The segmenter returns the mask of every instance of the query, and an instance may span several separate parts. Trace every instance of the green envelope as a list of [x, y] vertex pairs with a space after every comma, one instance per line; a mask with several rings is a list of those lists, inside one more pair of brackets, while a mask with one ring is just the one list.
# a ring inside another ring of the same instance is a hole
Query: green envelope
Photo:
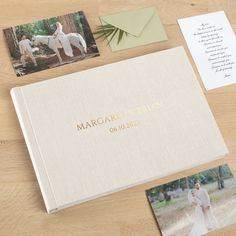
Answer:
[[[144, 9], [133, 10], [117, 13], [110, 15], [100, 17], [100, 20], [103, 26], [104, 25], [110, 24], [126, 32], [127, 32], [127, 36], [125, 33], [119, 44], [117, 43], [118, 39], [118, 35], [117, 33], [109, 43], [112, 51], [116, 51], [135, 47], [152, 43], [163, 41], [168, 39], [165, 31], [158, 14], [155, 7], [142, 8]], [[112, 36], [108, 36], [108, 40]]]

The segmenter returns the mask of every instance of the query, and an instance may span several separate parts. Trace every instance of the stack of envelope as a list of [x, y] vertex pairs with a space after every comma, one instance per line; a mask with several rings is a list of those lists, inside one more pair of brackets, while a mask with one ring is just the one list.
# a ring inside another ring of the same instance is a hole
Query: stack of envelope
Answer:
[[112, 51], [116, 51], [130, 48], [148, 44], [163, 41], [168, 39], [165, 31], [161, 21], [155, 7], [149, 7], [141, 9], [127, 11], [100, 17], [100, 20], [103, 26], [108, 24], [113, 26], [126, 32], [121, 40], [118, 44], [118, 35], [117, 33], [111, 41], [109, 41], [111, 36], [108, 36], [108, 40]]

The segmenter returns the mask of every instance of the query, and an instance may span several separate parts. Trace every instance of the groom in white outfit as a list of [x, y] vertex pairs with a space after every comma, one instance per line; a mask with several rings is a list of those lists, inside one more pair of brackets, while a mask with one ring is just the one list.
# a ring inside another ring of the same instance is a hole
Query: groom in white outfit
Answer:
[[21, 55], [21, 58], [20, 59], [22, 63], [23, 67], [26, 67], [26, 62], [25, 60], [27, 56], [30, 57], [30, 58], [34, 64], [35, 68], [37, 65], [37, 63], [35, 58], [33, 54], [33, 52], [31, 46], [32, 42], [28, 39], [27, 39], [26, 35], [22, 35], [21, 39], [19, 43], [19, 47]]
[[210, 230], [217, 228], [217, 221], [212, 211], [212, 208], [209, 195], [206, 189], [202, 188], [199, 181], [196, 181], [195, 184], [195, 190], [196, 188], [195, 196], [199, 199], [200, 199], [202, 205], [200, 206], [202, 207], [205, 219], [206, 227]]

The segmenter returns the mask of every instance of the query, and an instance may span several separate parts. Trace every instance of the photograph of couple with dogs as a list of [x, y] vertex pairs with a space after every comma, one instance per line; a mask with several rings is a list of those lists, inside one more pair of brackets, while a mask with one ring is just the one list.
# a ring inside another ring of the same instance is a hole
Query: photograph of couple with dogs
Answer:
[[94, 57], [99, 56], [99, 52], [92, 33], [84, 13], [81, 11], [78, 12], [52, 18], [40, 20], [35, 22], [4, 29], [5, 36], [11, 56], [13, 66], [17, 76], [21, 76], [35, 72], [51, 68]]
[[227, 164], [226, 164], [180, 179], [146, 190], [147, 197], [151, 207], [162, 236], [202, 236], [212, 231], [220, 229], [228, 225], [236, 223], [236, 211], [235, 207], [236, 201], [236, 182]]

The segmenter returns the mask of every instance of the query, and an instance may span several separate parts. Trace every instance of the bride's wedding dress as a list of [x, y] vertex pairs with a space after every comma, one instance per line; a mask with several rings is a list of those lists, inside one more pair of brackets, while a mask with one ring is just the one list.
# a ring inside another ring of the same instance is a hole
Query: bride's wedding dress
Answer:
[[189, 235], [190, 236], [200, 236], [205, 235], [208, 231], [205, 224], [205, 220], [203, 211], [201, 206], [201, 202], [198, 198], [194, 197], [192, 197], [192, 203], [196, 204], [195, 207], [195, 218], [193, 226], [191, 231]]
[[73, 51], [70, 43], [68, 39], [64, 33], [62, 28], [64, 27], [58, 22], [56, 24], [57, 28], [55, 32], [54, 31], [54, 36], [57, 41], [58, 39], [58, 43], [60, 43], [61, 44], [64, 51], [67, 56], [71, 57], [75, 56], [73, 55]]

